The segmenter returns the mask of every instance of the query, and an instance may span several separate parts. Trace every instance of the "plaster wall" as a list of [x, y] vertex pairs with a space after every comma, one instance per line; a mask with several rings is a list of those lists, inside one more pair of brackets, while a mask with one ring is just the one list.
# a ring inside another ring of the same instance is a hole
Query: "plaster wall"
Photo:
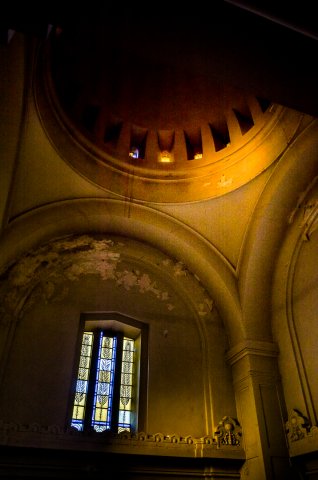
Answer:
[[21, 120], [23, 109], [24, 92], [25, 70], [25, 49], [22, 35], [13, 35], [11, 48], [1, 45], [0, 50], [1, 73], [0, 80], [0, 97], [1, 101], [0, 118], [1, 127], [0, 132], [0, 151], [2, 160], [0, 164], [0, 212], [1, 228], [7, 220], [7, 202], [9, 196], [17, 158], [17, 154], [22, 125]]
[[318, 364], [317, 352], [318, 336], [317, 328], [318, 294], [318, 275], [316, 262], [312, 261], [318, 256], [318, 233], [316, 229], [310, 236], [309, 240], [303, 243], [298, 259], [295, 270], [295, 275], [293, 289], [293, 308], [295, 332], [297, 336], [298, 342], [310, 388], [314, 409], [314, 421], [317, 422], [318, 402], [318, 380], [317, 376]]
[[11, 310], [11, 321], [16, 324], [7, 357], [1, 397], [2, 420], [26, 424], [57, 425], [65, 429], [71, 398], [71, 386], [79, 328], [80, 314], [84, 312], [119, 312], [149, 325], [148, 362], [148, 385], [141, 385], [141, 390], [148, 393], [147, 421], [146, 427], [148, 431], [199, 437], [213, 433], [220, 419], [227, 415], [235, 417], [236, 409], [229, 366], [225, 362], [225, 354], [228, 344], [223, 326], [213, 301], [201, 285], [182, 263], [173, 260], [144, 244], [117, 237], [112, 238], [81, 236], [54, 242], [24, 256], [8, 273], [8, 281], [2, 284], [2, 297], [6, 313]]
[[283, 380], [286, 400], [289, 411], [296, 409], [310, 420], [311, 425], [317, 425], [317, 412], [318, 384], [316, 374], [318, 363], [316, 352], [317, 340], [316, 322], [317, 300], [317, 272], [315, 259], [318, 253], [317, 214], [317, 189], [309, 196], [305, 197], [301, 203], [288, 233], [279, 259], [275, 285], [274, 300], [273, 333], [280, 346], [280, 368]]

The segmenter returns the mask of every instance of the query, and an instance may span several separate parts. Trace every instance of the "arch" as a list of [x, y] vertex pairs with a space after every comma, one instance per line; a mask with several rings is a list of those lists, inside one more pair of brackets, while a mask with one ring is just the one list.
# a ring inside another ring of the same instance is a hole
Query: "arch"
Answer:
[[23, 253], [53, 239], [69, 235], [95, 232], [121, 235], [145, 242], [184, 263], [189, 270], [198, 277], [211, 296], [216, 301], [218, 309], [226, 328], [230, 344], [234, 344], [244, 337], [235, 273], [230, 265], [218, 251], [197, 232], [181, 222], [166, 214], [161, 213], [149, 207], [131, 202], [127, 203], [120, 200], [88, 198], [59, 202], [38, 208], [13, 220], [4, 233], [0, 245], [0, 267], [2, 271], [12, 264]]
[[[308, 418], [311, 424], [317, 425], [317, 407], [316, 396], [314, 392], [314, 382], [309, 380], [308, 369], [315, 370], [316, 360], [311, 354], [309, 359], [303, 341], [304, 337], [315, 338], [313, 329], [308, 328], [308, 315], [304, 315], [304, 323], [296, 304], [301, 300], [305, 290], [297, 290], [297, 278], [301, 270], [306, 280], [306, 289], [313, 290], [316, 297], [317, 284], [308, 271], [308, 265], [302, 263], [304, 251], [311, 245], [317, 245], [318, 207], [317, 203], [318, 187], [318, 176], [316, 176], [302, 197], [291, 216], [291, 225], [279, 253], [273, 284], [273, 314], [272, 323], [273, 333], [280, 349], [280, 364], [286, 401], [289, 411], [296, 405]], [[308, 305], [312, 313], [312, 318], [315, 323], [315, 310], [309, 301]]]
[[[74, 346], [74, 332], [78, 330], [79, 318], [95, 322], [109, 318], [109, 312], [118, 312], [111, 316], [113, 327], [124, 316], [149, 325], [149, 374], [152, 379], [152, 390], [160, 371], [165, 372], [168, 363], [176, 367], [170, 372], [174, 379], [181, 378], [180, 391], [185, 391], [187, 383], [184, 370], [184, 359], [193, 363], [191, 369], [195, 408], [199, 412], [196, 425], [192, 416], [189, 426], [197, 429], [196, 436], [212, 432], [225, 407], [230, 412], [235, 411], [230, 372], [224, 358], [224, 350], [228, 348], [227, 336], [219, 312], [204, 286], [183, 263], [144, 242], [132, 238], [107, 233], [69, 234], [44, 243], [23, 254], [10, 268], [0, 294], [6, 311], [13, 314], [10, 323], [14, 334], [5, 345], [2, 364], [19, 362], [17, 352], [24, 348], [20, 344], [30, 345], [36, 336], [36, 345], [32, 349], [34, 353], [33, 364], [38, 365], [40, 357], [46, 358], [46, 352], [50, 351], [46, 342], [47, 332], [51, 330], [51, 351], [55, 351], [55, 345], [64, 327], [64, 339], [70, 343], [64, 354], [64, 363], [69, 365], [71, 360], [69, 356]], [[171, 396], [167, 395], [168, 384], [163, 388], [166, 376], [161, 381], [160, 405], [175, 404], [180, 408], [178, 395], [171, 388]], [[213, 380], [218, 375], [223, 379], [218, 384], [219, 399], [214, 393]], [[153, 409], [148, 419], [150, 423], [158, 420]], [[128, 336], [132, 334], [127, 324], [125, 330]], [[143, 430], [147, 422], [145, 414], [142, 424]], [[143, 393], [143, 403], [146, 411], [147, 402]], [[158, 369], [162, 359], [164, 367]], [[172, 414], [169, 420], [177, 421]], [[12, 378], [12, 389], [16, 388]], [[189, 419], [190, 409], [185, 416]], [[3, 407], [10, 409], [10, 403]], [[167, 423], [170, 416], [164, 416]], [[131, 322], [131, 327], [139, 327]], [[19, 371], [23, 370], [20, 364]]]
[[285, 153], [279, 160], [256, 206], [254, 214], [248, 230], [242, 251], [243, 253], [238, 266], [239, 290], [241, 301], [243, 321], [247, 338], [258, 340], [272, 340], [270, 320], [267, 313], [271, 311], [272, 282], [278, 253], [289, 225], [289, 220], [301, 197], [317, 173], [318, 131], [318, 122], [315, 120], [310, 123], [290, 146]]

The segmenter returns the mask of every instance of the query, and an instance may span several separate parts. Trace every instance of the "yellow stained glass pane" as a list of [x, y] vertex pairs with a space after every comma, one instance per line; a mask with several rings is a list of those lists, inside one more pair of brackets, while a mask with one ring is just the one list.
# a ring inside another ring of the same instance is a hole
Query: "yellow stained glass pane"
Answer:
[[86, 356], [90, 356], [93, 342], [93, 333], [91, 332], [84, 332], [83, 337], [82, 345], [81, 350], [81, 354]]
[[101, 352], [101, 359], [110, 360], [112, 359], [112, 349], [108, 348], [103, 348]]
[[132, 386], [127, 386], [122, 384], [120, 390], [120, 395], [126, 397], [131, 398], [132, 396]]
[[91, 354], [91, 352], [92, 346], [88, 344], [83, 343], [82, 346], [81, 350], [81, 354], [84, 356], [90, 356]]
[[120, 410], [124, 410], [131, 411], [132, 407], [131, 399], [127, 399], [126, 397], [121, 397], [120, 402]]
[[124, 385], [128, 385], [126, 386], [132, 385], [133, 379], [133, 377], [131, 373], [128, 373], [122, 372], [121, 379], [121, 384]]
[[75, 404], [73, 405], [82, 406], [84, 407], [86, 402], [86, 395], [83, 395], [79, 401]]
[[95, 410], [94, 420], [101, 422], [100, 421], [106, 422], [107, 416], [107, 409], [103, 408], [98, 408], [98, 406]]
[[130, 430], [130, 412], [132, 409], [132, 397], [133, 391], [132, 387], [133, 383], [133, 373], [134, 351], [134, 340], [124, 337], [123, 344], [123, 349], [121, 369], [120, 401], [119, 408], [119, 429], [123, 428], [129, 430]]
[[111, 337], [103, 337], [102, 343], [101, 354], [101, 358], [111, 359], [112, 357], [113, 345], [114, 339]]
[[73, 406], [72, 425], [79, 430], [83, 430], [83, 424], [85, 412], [85, 408], [87, 397], [87, 392], [92, 350], [93, 340], [93, 332], [84, 332], [82, 342], [81, 349], [81, 353], [77, 378], [76, 389]]
[[107, 370], [100, 370], [99, 373], [98, 378], [99, 382], [105, 383], [109, 383], [111, 380], [111, 371]]
[[80, 368], [78, 374], [78, 379], [83, 380], [88, 380], [89, 374], [89, 369], [87, 368]]
[[118, 429], [118, 433], [125, 432], [129, 432], [131, 431], [130, 424], [127, 426], [123, 427], [119, 426]]
[[123, 373], [131, 374], [133, 370], [133, 362], [128, 362], [124, 360], [124, 356], [123, 355], [123, 359], [122, 363], [123, 367], [122, 372]]
[[106, 396], [101, 399], [99, 397], [96, 401], [96, 408], [102, 408], [100, 407], [107, 408], [108, 408], [109, 404], [109, 398], [110, 397]]
[[123, 342], [123, 348], [124, 350], [128, 348], [134, 349], [134, 340], [127, 337], [124, 337]]
[[73, 409], [73, 413], [72, 418], [75, 419], [83, 419], [84, 417], [84, 407], [76, 405]]

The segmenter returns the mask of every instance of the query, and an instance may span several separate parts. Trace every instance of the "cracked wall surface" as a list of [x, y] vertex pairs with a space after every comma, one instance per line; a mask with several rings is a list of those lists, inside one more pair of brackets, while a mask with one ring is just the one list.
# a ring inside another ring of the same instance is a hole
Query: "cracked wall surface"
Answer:
[[[219, 418], [229, 411], [235, 417], [235, 405], [229, 368], [225, 363], [224, 353], [228, 346], [226, 334], [214, 301], [197, 278], [191, 273], [184, 264], [141, 242], [121, 237], [97, 235], [79, 235], [64, 238], [45, 244], [23, 256], [3, 274], [0, 289], [2, 300], [2, 329], [14, 326], [14, 335], [8, 348], [7, 367], [3, 382], [4, 394], [0, 408], [5, 421], [16, 421], [23, 423], [55, 424], [64, 429], [67, 415], [81, 314], [87, 312], [118, 312], [148, 324], [149, 332], [148, 410], [147, 415], [148, 431], [164, 431], [201, 436], [210, 434]], [[32, 404], [34, 397], [38, 399], [37, 405]], [[188, 384], [192, 384], [192, 392], [188, 391]]]

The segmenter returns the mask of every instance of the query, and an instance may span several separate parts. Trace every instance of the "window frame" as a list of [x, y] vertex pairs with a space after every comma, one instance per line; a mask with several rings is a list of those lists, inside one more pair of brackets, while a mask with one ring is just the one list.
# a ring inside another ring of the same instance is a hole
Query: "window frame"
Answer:
[[[135, 369], [134, 394], [132, 416], [131, 433], [135, 433], [138, 431], [145, 431], [147, 412], [147, 403], [148, 355], [148, 324], [117, 312], [87, 312], [80, 314], [80, 319], [73, 364], [71, 386], [67, 419], [68, 428], [72, 430], [76, 427], [71, 427], [71, 422], [73, 410], [75, 390], [77, 381], [79, 362], [81, 351], [83, 335], [85, 331], [104, 331], [111, 336], [134, 338], [135, 344]], [[118, 433], [118, 420], [114, 421], [114, 415], [118, 407], [112, 415], [111, 429], [104, 432]], [[86, 414], [84, 420], [83, 434], [94, 430]], [[89, 383], [94, 382], [91, 378]], [[121, 382], [119, 378], [116, 382]], [[95, 369], [95, 365], [91, 368]]]

